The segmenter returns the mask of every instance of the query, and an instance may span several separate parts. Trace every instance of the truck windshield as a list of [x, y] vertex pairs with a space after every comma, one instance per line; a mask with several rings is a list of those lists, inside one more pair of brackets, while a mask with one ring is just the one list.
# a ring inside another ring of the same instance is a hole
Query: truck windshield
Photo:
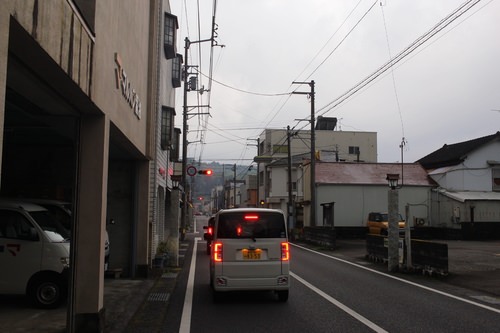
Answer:
[[47, 211], [31, 211], [30, 214], [40, 227], [44, 230], [45, 234], [49, 237], [51, 241], [56, 242], [61, 242], [69, 239], [70, 235], [70, 230], [66, 228], [63, 224], [56, 219]]

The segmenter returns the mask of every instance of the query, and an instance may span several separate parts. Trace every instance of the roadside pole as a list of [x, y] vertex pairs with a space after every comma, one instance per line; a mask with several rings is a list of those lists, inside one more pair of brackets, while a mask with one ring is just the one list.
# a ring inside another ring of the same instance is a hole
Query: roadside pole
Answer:
[[388, 272], [394, 272], [398, 271], [399, 265], [399, 198], [399, 194], [397, 188], [397, 182], [400, 176], [396, 174], [388, 174], [387, 179], [389, 183], [390, 188], [388, 192]]

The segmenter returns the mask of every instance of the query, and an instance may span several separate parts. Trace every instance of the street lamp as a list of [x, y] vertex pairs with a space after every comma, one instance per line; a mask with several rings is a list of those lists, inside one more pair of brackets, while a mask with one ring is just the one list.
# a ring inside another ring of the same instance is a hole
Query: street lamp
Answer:
[[398, 208], [399, 200], [399, 194], [397, 189], [398, 187], [399, 174], [387, 174], [386, 179], [390, 188], [388, 192], [388, 272], [397, 272], [399, 265], [399, 206]]
[[400, 174], [387, 174], [386, 180], [388, 181], [389, 187], [393, 190], [397, 188], [398, 187], [399, 175]]

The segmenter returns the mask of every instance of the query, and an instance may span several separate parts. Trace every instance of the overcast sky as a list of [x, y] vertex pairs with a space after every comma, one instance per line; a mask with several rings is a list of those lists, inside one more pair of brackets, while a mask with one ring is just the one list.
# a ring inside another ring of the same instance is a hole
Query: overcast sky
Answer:
[[[188, 156], [207, 162], [250, 164], [256, 153], [255, 141], [264, 128], [311, 128], [308, 123], [297, 119], [309, 119], [311, 104], [306, 95], [280, 95], [294, 90], [308, 92], [309, 86], [292, 85], [293, 81], [315, 81], [316, 97], [316, 116], [338, 117], [337, 130], [377, 132], [378, 148], [378, 162], [401, 162], [401, 141], [405, 139], [404, 162], [413, 162], [443, 146], [492, 134], [500, 130], [500, 111], [500, 0], [483, 0], [459, 17], [398, 63], [344, 102], [332, 108], [337, 99], [401, 52], [467, 1], [463, 0], [387, 0], [383, 1], [363, 0], [217, 0], [216, 5], [217, 43], [226, 47], [215, 47], [213, 51], [213, 81], [210, 93], [189, 92], [189, 105], [210, 104], [210, 116], [190, 117], [188, 139], [189, 143]], [[210, 38], [213, 9], [213, 0], [170, 0], [172, 12], [179, 20], [178, 53], [184, 54], [184, 37], [196, 42]], [[210, 42], [191, 44], [189, 51], [189, 64], [198, 66], [202, 73], [200, 84], [209, 87]], [[182, 128], [182, 87], [176, 91], [176, 127]]]

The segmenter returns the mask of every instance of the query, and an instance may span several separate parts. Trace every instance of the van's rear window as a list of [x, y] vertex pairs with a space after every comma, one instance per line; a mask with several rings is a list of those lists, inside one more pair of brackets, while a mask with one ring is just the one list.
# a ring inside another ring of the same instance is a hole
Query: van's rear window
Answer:
[[282, 238], [286, 237], [285, 221], [282, 214], [276, 213], [265, 213], [242, 212], [238, 213], [234, 213], [220, 214], [218, 218], [217, 235], [218, 238]]

